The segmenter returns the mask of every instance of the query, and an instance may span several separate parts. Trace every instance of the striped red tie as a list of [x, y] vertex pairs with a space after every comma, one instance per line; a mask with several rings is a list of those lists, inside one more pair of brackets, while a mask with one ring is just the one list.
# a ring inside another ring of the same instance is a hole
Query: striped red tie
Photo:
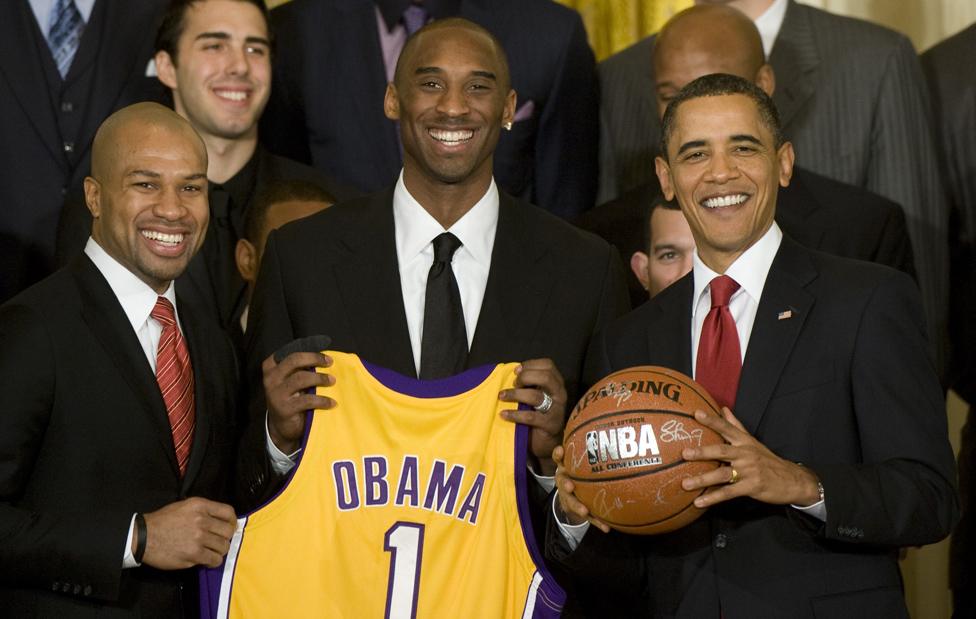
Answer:
[[704, 321], [699, 342], [695, 380], [707, 389], [720, 406], [734, 407], [741, 370], [741, 353], [736, 325], [729, 309], [729, 302], [735, 291], [739, 289], [739, 284], [725, 274], [710, 281], [711, 308]]
[[195, 426], [194, 377], [186, 343], [176, 323], [174, 309], [170, 301], [163, 297], [159, 297], [150, 315], [163, 327], [157, 351], [156, 368], [156, 377], [166, 408], [171, 427], [176, 456], [181, 476], [185, 473]]

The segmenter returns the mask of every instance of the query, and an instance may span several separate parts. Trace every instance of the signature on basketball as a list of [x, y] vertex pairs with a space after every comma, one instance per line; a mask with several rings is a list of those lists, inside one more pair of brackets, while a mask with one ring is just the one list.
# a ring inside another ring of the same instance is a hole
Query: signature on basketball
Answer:
[[631, 397], [632, 393], [629, 387], [623, 383], [609, 382], [604, 388], [605, 396], [616, 399], [616, 403], [617, 407], [620, 407], [622, 403]]
[[688, 431], [684, 428], [683, 423], [675, 419], [671, 419], [661, 425], [660, 440], [667, 443], [671, 442], [682, 441], [695, 442], [695, 446], [700, 446], [703, 434], [703, 430], [699, 428]]

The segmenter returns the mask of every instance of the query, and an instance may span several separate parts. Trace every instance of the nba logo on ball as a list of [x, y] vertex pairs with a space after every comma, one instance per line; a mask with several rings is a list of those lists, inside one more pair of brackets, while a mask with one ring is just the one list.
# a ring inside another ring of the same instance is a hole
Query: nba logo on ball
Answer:
[[575, 486], [575, 494], [590, 510], [593, 515], [620, 531], [639, 534], [657, 534], [675, 530], [695, 520], [703, 512], [692, 503], [701, 491], [687, 492], [681, 486], [682, 479], [716, 469], [718, 462], [686, 462], [681, 455], [684, 448], [723, 443], [723, 438], [698, 422], [693, 415], [698, 410], [717, 415], [718, 407], [705, 389], [680, 372], [655, 366], [641, 366], [615, 372], [595, 384], [580, 400], [569, 416], [564, 433], [564, 465]]

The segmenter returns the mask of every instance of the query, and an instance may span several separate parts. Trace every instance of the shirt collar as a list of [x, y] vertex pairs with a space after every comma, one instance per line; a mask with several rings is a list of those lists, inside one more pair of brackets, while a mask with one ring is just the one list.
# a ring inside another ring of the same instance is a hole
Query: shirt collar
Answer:
[[769, 58], [774, 44], [784, 20], [788, 4], [788, 0], [775, 0], [767, 9], [766, 11], [755, 20], [755, 24], [761, 36], [764, 52], [767, 59]]
[[222, 187], [230, 196], [235, 208], [239, 208], [248, 203], [254, 191], [257, 178], [257, 171], [260, 147], [258, 147], [244, 166], [233, 176], [224, 183], [220, 184], [214, 183], [210, 183], [214, 187]]
[[[405, 187], [402, 170], [394, 190], [393, 205], [397, 252], [402, 264], [415, 257], [431, 244], [431, 240], [446, 230], [414, 198]], [[467, 251], [478, 264], [490, 264], [499, 210], [499, 193], [493, 178], [484, 196], [466, 213], [447, 230], [455, 235], [462, 243], [462, 248], [458, 251]]]
[[139, 331], [146, 322], [160, 295], [164, 296], [176, 307], [176, 294], [172, 281], [163, 295], [159, 294], [105, 251], [93, 238], [89, 237], [84, 251], [107, 281], [131, 324], [134, 331]]
[[[374, 2], [381, 14], [388, 30], [392, 30], [399, 22], [406, 9], [412, 4], [414, 0], [375, 0]], [[434, 20], [457, 15], [460, 9], [460, 0], [423, 0], [420, 4]]]
[[[777, 223], [773, 222], [768, 231], [731, 264], [725, 273], [740, 285], [740, 289], [733, 294], [733, 298], [743, 293], [747, 294], [757, 305], [761, 298], [768, 272], [779, 248], [783, 235]], [[703, 295], [711, 280], [720, 275], [712, 270], [702, 262], [696, 249], [693, 256], [694, 290], [695, 308]]]

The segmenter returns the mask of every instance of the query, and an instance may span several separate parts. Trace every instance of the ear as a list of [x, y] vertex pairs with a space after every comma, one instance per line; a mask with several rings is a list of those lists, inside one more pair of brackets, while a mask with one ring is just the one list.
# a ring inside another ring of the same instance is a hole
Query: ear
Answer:
[[779, 183], [781, 187], [787, 187], [792, 177], [793, 167], [795, 156], [792, 143], [787, 141], [782, 145], [777, 153], [779, 168]]
[[648, 255], [639, 251], [633, 254], [630, 261], [630, 265], [631, 269], [645, 290], [649, 290], [649, 284], [648, 265], [650, 259]]
[[171, 90], [177, 90], [177, 83], [175, 70], [175, 66], [169, 53], [161, 50], [157, 52], [154, 58], [158, 80]]
[[658, 155], [655, 159], [655, 170], [664, 196], [667, 201], [673, 200], [675, 195], [673, 189], [671, 181], [669, 163], [662, 157]]
[[398, 93], [394, 84], [391, 81], [387, 86], [384, 98], [384, 113], [387, 118], [393, 120], [400, 120], [400, 114]]
[[502, 126], [510, 128], [514, 120], [515, 112], [517, 108], [517, 95], [515, 90], [511, 89], [506, 96], [502, 116]]
[[101, 213], [100, 196], [100, 187], [99, 182], [89, 175], [84, 180], [83, 185], [86, 205], [91, 214], [93, 219], [98, 219]]
[[238, 240], [235, 250], [235, 259], [238, 270], [242, 278], [247, 282], [253, 284], [257, 278], [258, 264], [256, 249], [252, 243], [246, 239], [242, 238]]
[[771, 65], [765, 63], [758, 71], [755, 78], [755, 84], [770, 97], [772, 97], [774, 93], [776, 84], [775, 81], [775, 73]]

